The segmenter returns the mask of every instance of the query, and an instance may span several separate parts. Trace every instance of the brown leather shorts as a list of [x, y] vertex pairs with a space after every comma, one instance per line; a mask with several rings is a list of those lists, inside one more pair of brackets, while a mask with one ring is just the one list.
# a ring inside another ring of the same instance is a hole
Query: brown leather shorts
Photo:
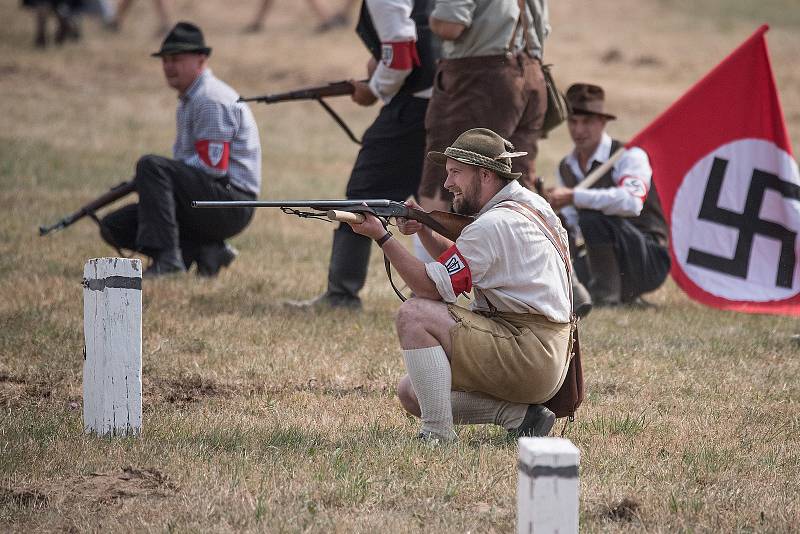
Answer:
[[450, 331], [452, 345], [451, 364], [453, 390], [481, 392], [506, 401], [533, 404], [545, 402], [556, 394], [564, 381], [569, 363], [568, 356], [571, 338], [571, 325], [567, 323], [555, 323], [540, 315], [511, 313], [498, 313], [492, 316], [483, 315], [455, 305], [448, 305], [449, 310], [456, 323]]
[[[432, 95], [425, 119], [427, 136], [426, 151], [442, 151], [466, 130], [479, 127], [491, 129], [513, 143], [516, 150], [528, 152], [528, 156], [514, 159], [513, 171], [533, 177], [537, 145], [547, 104], [545, 83], [539, 60], [524, 54], [516, 56], [492, 56], [461, 58], [440, 61], [435, 76]], [[450, 199], [450, 194], [442, 187], [446, 176], [445, 168], [425, 158], [418, 195], [425, 197]]]

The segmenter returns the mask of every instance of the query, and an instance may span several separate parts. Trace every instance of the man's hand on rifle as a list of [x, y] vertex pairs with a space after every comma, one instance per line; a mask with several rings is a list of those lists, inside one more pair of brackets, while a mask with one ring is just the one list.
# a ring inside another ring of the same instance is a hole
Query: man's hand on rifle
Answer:
[[370, 213], [363, 213], [365, 220], [361, 223], [349, 223], [354, 232], [363, 235], [372, 239], [377, 240], [384, 236], [387, 231], [379, 219]]
[[[425, 231], [431, 232], [429, 228], [420, 222], [412, 219], [401, 218], [397, 218], [397, 226], [400, 232], [405, 235], [412, 235], [418, 232]], [[423, 208], [412, 199], [408, 199], [404, 204], [410, 208], [421, 210]]]
[[373, 104], [377, 101], [377, 98], [371, 90], [368, 84], [362, 81], [350, 80], [348, 81], [354, 88], [354, 93], [351, 95], [351, 99], [356, 103], [362, 106], [369, 106]]
[[558, 210], [566, 206], [572, 205], [574, 200], [573, 188], [561, 187], [555, 187], [547, 189], [545, 197], [546, 199], [554, 210]]

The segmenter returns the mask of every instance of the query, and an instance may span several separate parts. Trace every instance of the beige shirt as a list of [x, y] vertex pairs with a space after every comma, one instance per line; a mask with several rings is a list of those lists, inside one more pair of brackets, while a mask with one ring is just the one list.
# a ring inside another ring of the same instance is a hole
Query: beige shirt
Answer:
[[[506, 53], [520, 14], [518, 0], [437, 0], [431, 16], [439, 20], [462, 24], [467, 27], [456, 41], [442, 41], [442, 57], [446, 59], [501, 55]], [[543, 42], [549, 32], [547, 0], [525, 0], [528, 24], [527, 30], [528, 51], [534, 57], [542, 59]], [[517, 32], [511, 52], [515, 54], [522, 50], [523, 42], [523, 32], [521, 27]]]
[[[529, 313], [540, 314], [555, 322], [568, 324], [571, 314], [568, 278], [564, 264], [557, 250], [538, 225], [523, 215], [512, 210], [496, 206], [500, 201], [511, 200], [532, 206], [544, 215], [551, 227], [556, 228], [565, 247], [567, 243], [567, 235], [555, 213], [543, 198], [524, 188], [516, 181], [512, 181], [492, 198], [478, 214], [476, 220], [464, 229], [455, 244], [471, 273], [474, 296], [473, 311], [489, 311], [492, 305], [499, 312]], [[457, 299], [447, 269], [441, 262], [426, 263], [426, 271], [445, 302], [452, 303]]]

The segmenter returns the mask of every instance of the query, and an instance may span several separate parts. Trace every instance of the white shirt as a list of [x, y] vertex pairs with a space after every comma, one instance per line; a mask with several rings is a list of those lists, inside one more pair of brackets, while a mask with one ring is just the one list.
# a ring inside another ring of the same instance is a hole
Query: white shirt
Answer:
[[[573, 206], [564, 207], [561, 211], [571, 226], [577, 222], [577, 213], [576, 208], [597, 210], [609, 216], [635, 217], [640, 214], [651, 185], [652, 171], [647, 154], [640, 148], [634, 147], [625, 150], [624, 155], [612, 166], [612, 178], [617, 187], [603, 188], [574, 189]], [[604, 132], [597, 149], [586, 165], [590, 168], [595, 161], [602, 164], [611, 157], [612, 138]], [[581, 169], [574, 151], [566, 157], [566, 162], [577, 179], [579, 184], [586, 177]], [[556, 176], [560, 185], [565, 185], [559, 169]]]
[[[455, 244], [470, 270], [475, 298], [471, 309], [478, 311], [489, 311], [493, 305], [499, 312], [529, 313], [540, 314], [557, 323], [569, 323], [572, 305], [569, 296], [569, 283], [564, 262], [553, 244], [538, 225], [524, 215], [496, 205], [503, 200], [511, 200], [534, 207], [544, 215], [550, 226], [557, 229], [566, 249], [567, 235], [555, 213], [543, 198], [522, 187], [517, 181], [511, 181], [488, 202], [478, 214], [476, 220], [464, 229]], [[445, 302], [452, 303], [457, 299], [447, 269], [441, 262], [426, 263], [426, 271]]]
[[[416, 25], [411, 15], [414, 4], [414, 0], [366, 0], [367, 8], [378, 36], [383, 44], [407, 42], [417, 42]], [[385, 104], [389, 102], [402, 86], [412, 69], [392, 69], [383, 61], [379, 61], [376, 69], [369, 82], [370, 90]], [[424, 98], [430, 98], [433, 88], [427, 88], [417, 92], [413, 96]]]

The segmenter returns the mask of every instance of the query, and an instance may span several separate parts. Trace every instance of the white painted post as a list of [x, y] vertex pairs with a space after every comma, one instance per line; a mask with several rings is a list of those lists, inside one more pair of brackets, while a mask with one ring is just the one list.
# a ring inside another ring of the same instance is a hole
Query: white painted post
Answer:
[[84, 323], [85, 345], [83, 380], [84, 412], [83, 416], [85, 432], [101, 435], [139, 435], [142, 425], [142, 276], [141, 261], [137, 259], [109, 258], [97, 258], [87, 261], [84, 270]]
[[579, 525], [578, 505], [579, 485], [578, 470], [580, 452], [568, 439], [544, 437], [546, 438], [519, 438], [518, 486], [518, 511], [517, 534], [565, 533], [577, 533]]

